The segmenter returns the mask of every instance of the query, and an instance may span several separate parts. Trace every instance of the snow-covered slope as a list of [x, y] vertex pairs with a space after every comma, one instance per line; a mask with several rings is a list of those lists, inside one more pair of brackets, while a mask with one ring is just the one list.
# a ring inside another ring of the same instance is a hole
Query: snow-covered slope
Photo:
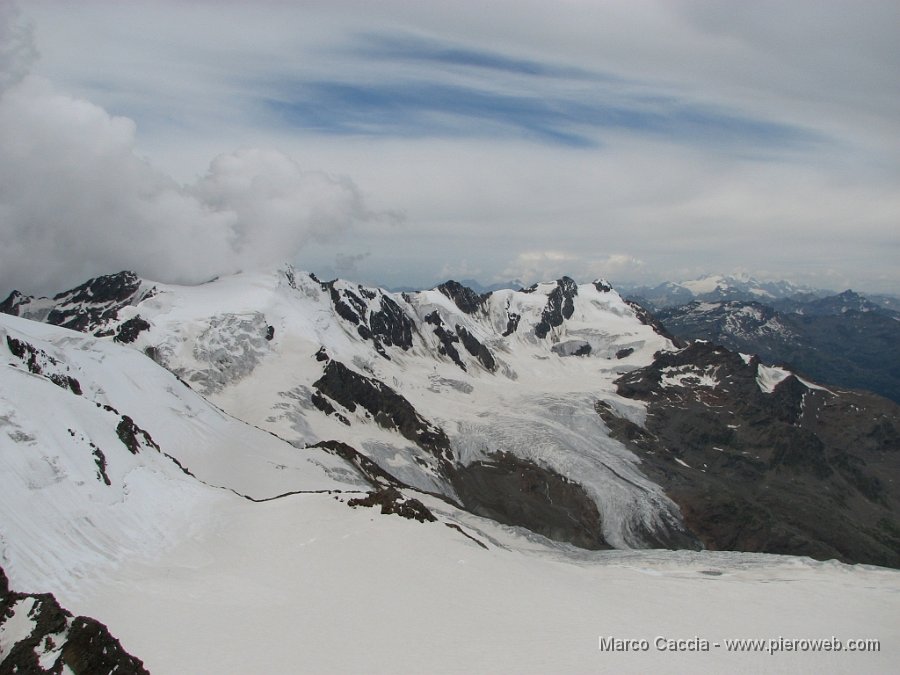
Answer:
[[71, 584], [97, 567], [108, 567], [124, 557], [154, 556], [172, 543], [171, 519], [182, 523], [205, 519], [224, 488], [259, 500], [295, 490], [347, 489], [354, 472], [343, 460], [319, 451], [303, 451], [219, 411], [169, 373], [138, 352], [71, 331], [0, 314], [0, 468], [4, 478], [0, 496], [0, 559], [13, 584], [39, 588], [51, 579], [55, 588]]
[[[114, 336], [151, 355], [226, 412], [300, 446], [334, 439], [355, 447], [406, 484], [456, 500], [477, 499], [468, 486], [460, 497], [460, 482], [484, 482], [453, 471], [461, 467], [479, 467], [501, 454], [541, 467], [563, 480], [578, 482], [598, 511], [596, 545], [643, 546], [683, 539], [678, 508], [640, 472], [633, 455], [609, 437], [591, 407], [598, 396], [607, 397], [637, 420], [643, 408], [616, 395], [612, 383], [621, 373], [649, 363], [657, 350], [673, 348], [670, 341], [640, 320], [634, 310], [603, 282], [577, 285], [567, 278], [521, 291], [504, 290], [480, 297], [453, 285], [413, 294], [393, 294], [343, 281], [323, 282], [287, 267], [272, 274], [241, 274], [191, 288], [144, 283], [152, 291], [89, 330]], [[359, 399], [359, 388], [389, 388], [408, 403], [411, 423], [386, 419]], [[421, 440], [431, 432], [446, 437], [446, 449]], [[346, 389], [347, 378], [356, 378], [356, 392]]]
[[[110, 585], [94, 594], [65, 599], [76, 610], [101, 617], [156, 675], [183, 673], [517, 673], [852, 672], [889, 673], [895, 667], [900, 641], [900, 572], [760, 554], [669, 552], [585, 552], [528, 539], [483, 520], [456, 515], [473, 540], [439, 523], [418, 523], [366, 510], [351, 510], [328, 496], [300, 496], [251, 506], [234, 502], [221, 512], [221, 525], [172, 549], [152, 567], [126, 564], [110, 576]], [[864, 652], [729, 652], [724, 640], [748, 638], [777, 641], [785, 639], [879, 639], [880, 651]], [[600, 638], [647, 640], [647, 651], [621, 652], [600, 649]]]
[[[604, 281], [578, 285], [568, 277], [524, 289], [478, 294], [454, 282], [416, 293], [390, 293], [341, 280], [325, 282], [287, 266], [271, 273], [241, 274], [190, 287], [156, 284], [126, 273], [95, 279], [50, 301], [12, 294], [3, 307], [30, 316], [37, 302], [47, 321], [70, 323], [146, 354], [231, 416], [272, 433], [298, 447], [331, 443], [330, 449], [357, 463], [364, 456], [399, 485], [439, 495], [469, 511], [588, 548], [732, 546], [726, 532], [703, 539], [711, 523], [684, 522], [685, 507], [702, 495], [685, 496], [671, 480], [681, 469], [665, 463], [704, 439], [687, 421], [685, 406], [696, 401], [699, 413], [746, 414], [752, 427], [771, 430], [764, 441], [778, 447], [797, 446], [797, 431], [781, 423], [795, 413], [779, 411], [779, 402], [793, 399], [793, 378], [767, 379], [765, 365], [742, 368], [736, 354], [724, 359], [729, 365], [717, 377], [703, 350], [682, 352], [650, 314], [625, 301]], [[834, 472], [849, 481], [836, 487], [865, 502], [846, 525], [850, 533], [895, 496], [870, 473], [868, 451], [888, 460], [879, 471], [894, 475], [894, 453], [877, 454], [896, 445], [898, 410], [857, 398], [836, 404], [816, 399], [838, 423], [831, 429], [812, 422], [800, 445], [811, 448], [811, 491], [835, 489], [820, 482]], [[860, 547], [819, 531], [791, 537], [738, 539], [752, 548], [894, 565], [900, 554], [890, 524], [865, 531], [866, 544]], [[781, 335], [787, 330], [754, 305], [728, 319], [745, 332]], [[631, 435], [648, 433], [661, 419], [648, 419], [648, 409], [666, 399], [667, 434], [636, 452]], [[649, 383], [646, 395], [623, 395], [622, 383], [635, 371], [660, 374], [659, 390]], [[744, 397], [718, 377], [727, 371], [741, 383], [751, 371], [761, 384]], [[851, 438], [875, 439], [876, 447], [847, 442], [837, 430], [844, 427]], [[665, 354], [679, 353], [678, 368], [664, 366]], [[775, 510], [790, 514], [788, 490]], [[753, 474], [785, 473], [780, 463]], [[735, 440], [726, 427], [719, 445]], [[723, 467], [728, 482], [737, 478], [729, 467]], [[759, 400], [760, 388], [777, 396]], [[829, 507], [837, 513], [849, 496]], [[743, 486], [721, 485], [724, 493]]]
[[[680, 515], [631, 451], [613, 439], [594, 407], [600, 399], [622, 419], [642, 424], [646, 405], [617, 393], [617, 376], [656, 364], [653, 351], [672, 347], [604, 285], [546, 284], [528, 293], [504, 292], [468, 302], [451, 288], [403, 297], [339, 282], [329, 285], [292, 273], [237, 277], [190, 289], [156, 285], [152, 296], [127, 302], [93, 331], [112, 332], [103, 338], [0, 314], [0, 559], [15, 592], [51, 592], [72, 612], [97, 618], [153, 673], [335, 672], [683, 672], [688, 669], [743, 671], [889, 672], [897, 660], [900, 571], [786, 557], [687, 551], [588, 551], [475, 515], [448, 500], [478, 484], [504, 487], [494, 471], [510, 462], [524, 506], [534, 485], [582, 509], [577, 484], [603, 514], [603, 537], [649, 536], [655, 530], [637, 525]], [[377, 470], [345, 446], [305, 447], [320, 440], [350, 442], [404, 482], [436, 490], [444, 499], [395, 484], [413, 520], [347, 505], [377, 484]], [[765, 652], [782, 639], [880, 640], [878, 652]], [[0, 620], [0, 663], [33, 635], [26, 598], [16, 594], [13, 615]], [[600, 638], [647, 640], [647, 651], [622, 653], [600, 648]], [[725, 639], [773, 639], [759, 653], [729, 652]], [[48, 663], [57, 651], [41, 641], [41, 657]], [[383, 406], [372, 413], [366, 407], [374, 390]], [[482, 461], [481, 474], [458, 477]], [[365, 311], [353, 304], [347, 290], [365, 302]], [[179, 373], [184, 383], [144, 353]], [[497, 458], [499, 449], [519, 459]]]

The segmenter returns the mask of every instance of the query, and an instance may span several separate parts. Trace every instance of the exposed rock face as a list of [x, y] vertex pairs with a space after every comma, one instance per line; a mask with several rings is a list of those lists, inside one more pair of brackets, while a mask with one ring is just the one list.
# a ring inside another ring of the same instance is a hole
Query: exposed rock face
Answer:
[[482, 343], [463, 326], [457, 325], [456, 330], [462, 341], [463, 345], [470, 354], [476, 357], [479, 361], [487, 370], [492, 371], [496, 369], [496, 363], [489, 349]]
[[23, 305], [27, 306], [35, 298], [32, 296], [28, 296], [24, 295], [17, 290], [13, 290], [10, 294], [4, 301], [0, 302], [0, 312], [15, 316], [20, 316], [20, 310]]
[[707, 343], [698, 343], [677, 353], [660, 354], [652, 365], [623, 376], [617, 381], [620, 395], [648, 402], [648, 412], [644, 428], [618, 416], [608, 404], [598, 403], [597, 409], [614, 435], [640, 455], [646, 472], [681, 508], [686, 524], [709, 548], [804, 555], [900, 567], [900, 498], [889, 486], [900, 481], [900, 407], [875, 395], [853, 392], [834, 392], [808, 385], [788, 373], [774, 386], [763, 381], [766, 370], [757, 359], [749, 359]]
[[23, 363], [32, 374], [44, 377], [63, 389], [67, 389], [79, 396], [83, 394], [80, 382], [74, 377], [69, 374], [70, 370], [68, 366], [61, 364], [52, 356], [40, 349], [35, 347], [29, 343], [7, 335], [6, 341], [9, 351]]
[[570, 542], [583, 548], [594, 549], [610, 548], [603, 537], [601, 516], [595, 503], [587, 495], [582, 487], [549, 469], [507, 453], [497, 453], [490, 458], [453, 470], [452, 481], [463, 505], [474, 513], [491, 518], [505, 524], [522, 526], [555, 540]]
[[149, 675], [141, 660], [128, 654], [102, 623], [87, 617], [75, 617], [60, 606], [52, 594], [27, 594], [10, 591], [5, 573], [0, 568], [0, 632], [3, 636], [3, 647], [0, 651], [0, 673], [58, 674], [66, 671], [78, 675], [95, 675], [101, 673], [112, 675]]
[[125, 271], [115, 274], [105, 275], [92, 279], [73, 289], [58, 294], [51, 299], [26, 296], [16, 291], [0, 304], [0, 312], [42, 321], [87, 333], [108, 334], [106, 325], [115, 320], [120, 310], [152, 295], [152, 290], [142, 291], [142, 282], [133, 272]]
[[491, 294], [480, 295], [471, 289], [453, 280], [450, 280], [438, 286], [438, 290], [453, 301], [459, 309], [467, 314], [473, 314], [481, 308], [485, 300]]
[[126, 344], [134, 342], [142, 331], [147, 330], [152, 326], [138, 315], [119, 325], [116, 331], [115, 341]]
[[438, 353], [448, 357], [460, 368], [464, 371], [469, 371], [461, 357], [456, 345], [461, 343], [468, 353], [477, 358], [483, 367], [490, 372], [496, 369], [496, 363], [490, 349], [482, 343], [470, 332], [463, 326], [456, 324], [455, 331], [447, 326], [436, 309], [424, 317], [425, 322], [433, 327], [433, 333], [439, 339]]
[[371, 290], [357, 284], [355, 291], [343, 282], [333, 281], [329, 282], [319, 282], [323, 290], [328, 291], [336, 313], [343, 319], [354, 325], [360, 337], [367, 340], [371, 340], [377, 352], [390, 361], [390, 357], [385, 350], [384, 346], [396, 346], [406, 350], [412, 348], [412, 336], [414, 325], [411, 319], [394, 300], [379, 290]]
[[151, 437], [148, 432], [141, 428], [127, 415], [122, 415], [116, 429], [117, 435], [128, 450], [133, 454], [138, 454], [142, 448], [147, 447], [160, 451], [159, 447]]
[[464, 371], [467, 370], [455, 345], [460, 342], [460, 337], [450, 330], [448, 330], [436, 309], [425, 317], [425, 322], [433, 326], [433, 332], [438, 338], [440, 342], [438, 349], [439, 354], [447, 356], [458, 366]]
[[433, 522], [437, 520], [428, 508], [420, 501], [414, 498], [405, 498], [395, 487], [386, 487], [368, 493], [367, 497], [350, 499], [347, 503], [349, 507], [362, 506], [369, 507], [380, 506], [381, 514], [395, 514], [405, 518], [422, 522]]
[[507, 309], [507, 324], [505, 329], [502, 334], [503, 337], [507, 337], [515, 333], [518, 328], [519, 323], [521, 319], [521, 315], [514, 312], [509, 312]]
[[452, 457], [449, 440], [443, 430], [429, 423], [418, 414], [410, 402], [382, 382], [366, 377], [351, 370], [338, 361], [331, 360], [327, 363], [323, 376], [313, 384], [319, 391], [351, 412], [355, 412], [358, 406], [366, 410], [380, 426], [390, 429], [395, 429], [405, 438], [415, 443], [440, 460], [449, 461]]
[[824, 383], [847, 387], [867, 389], [900, 403], [900, 333], [900, 322], [892, 312], [882, 309], [858, 295], [846, 293], [812, 302], [791, 304], [793, 311], [780, 311], [759, 302], [692, 303], [660, 312], [658, 316], [668, 329], [683, 338], [708, 340], [737, 351], [758, 354], [766, 361], [787, 364], [790, 369]]
[[577, 284], [570, 278], [565, 276], [557, 281], [557, 286], [548, 296], [547, 305], [543, 311], [541, 320], [535, 327], [535, 335], [540, 338], [545, 338], [552, 328], [561, 326], [564, 320], [570, 318], [574, 311], [574, 298], [578, 293]]

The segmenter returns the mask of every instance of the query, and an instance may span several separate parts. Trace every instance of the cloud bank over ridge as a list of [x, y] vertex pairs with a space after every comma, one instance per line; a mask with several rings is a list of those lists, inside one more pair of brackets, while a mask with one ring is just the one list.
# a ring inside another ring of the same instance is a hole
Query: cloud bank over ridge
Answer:
[[28, 28], [10, 8], [0, 9], [0, 33], [6, 46], [0, 56], [0, 158], [0, 289], [27, 283], [26, 292], [57, 290], [96, 274], [128, 268], [155, 280], [196, 283], [220, 274], [273, 265], [291, 259], [310, 241], [324, 242], [348, 232], [357, 223], [379, 217], [367, 208], [359, 190], [349, 178], [303, 169], [298, 162], [278, 151], [246, 148], [215, 157], [202, 177], [190, 184], [180, 184], [136, 153], [134, 121], [111, 115], [95, 104], [58, 92], [50, 82], [27, 73], [35, 52]]

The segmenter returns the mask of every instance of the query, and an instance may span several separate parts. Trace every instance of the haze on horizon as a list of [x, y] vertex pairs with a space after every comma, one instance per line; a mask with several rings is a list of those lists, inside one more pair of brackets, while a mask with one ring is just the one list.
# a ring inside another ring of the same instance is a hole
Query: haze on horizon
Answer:
[[698, 0], [595, 0], [460, 2], [271, 0], [257, 3], [164, 0], [131, 2], [36, 0], [0, 8], [0, 291], [55, 292], [97, 275], [127, 269], [162, 282], [199, 282], [212, 276], [289, 261], [303, 269], [384, 286], [428, 286], [448, 278], [529, 282], [562, 276], [648, 283], [736, 271], [826, 288], [900, 293], [900, 88], [900, 4], [890, 1], [709, 2]]

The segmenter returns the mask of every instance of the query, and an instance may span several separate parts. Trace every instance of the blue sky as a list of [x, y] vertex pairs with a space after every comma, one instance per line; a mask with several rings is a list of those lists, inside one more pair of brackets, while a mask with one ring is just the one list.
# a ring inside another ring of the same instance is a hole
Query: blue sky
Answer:
[[393, 137], [458, 137], [485, 138], [498, 136], [532, 142], [591, 149], [602, 147], [604, 131], [625, 131], [664, 141], [748, 152], [807, 146], [827, 139], [803, 128], [727, 110], [722, 107], [651, 90], [648, 86], [578, 69], [510, 58], [500, 54], [421, 39], [400, 39], [388, 36], [366, 36], [363, 46], [350, 52], [354, 57], [378, 60], [387, 74], [398, 68], [405, 75], [374, 82], [348, 73], [342, 81], [289, 79], [271, 82], [272, 98], [266, 103], [289, 129], [315, 133]]
[[[445, 278], [476, 278], [485, 283], [561, 276], [650, 282], [737, 271], [826, 287], [900, 292], [897, 266], [900, 220], [900, 98], [895, 73], [900, 71], [900, 10], [896, 2], [705, 2], [701, 0], [429, 2], [402, 1], [130, 2], [36, 0], [0, 14], [0, 28], [18, 49], [0, 53], [0, 145], [0, 175], [10, 187], [0, 194], [0, 225], [13, 245], [0, 268], [0, 286], [50, 290], [90, 274], [128, 267], [161, 280], [188, 281], [288, 259], [319, 274], [393, 286], [433, 284]], [[47, 260], [38, 272], [19, 261], [25, 249]], [[27, 186], [57, 184], [50, 200]]]

